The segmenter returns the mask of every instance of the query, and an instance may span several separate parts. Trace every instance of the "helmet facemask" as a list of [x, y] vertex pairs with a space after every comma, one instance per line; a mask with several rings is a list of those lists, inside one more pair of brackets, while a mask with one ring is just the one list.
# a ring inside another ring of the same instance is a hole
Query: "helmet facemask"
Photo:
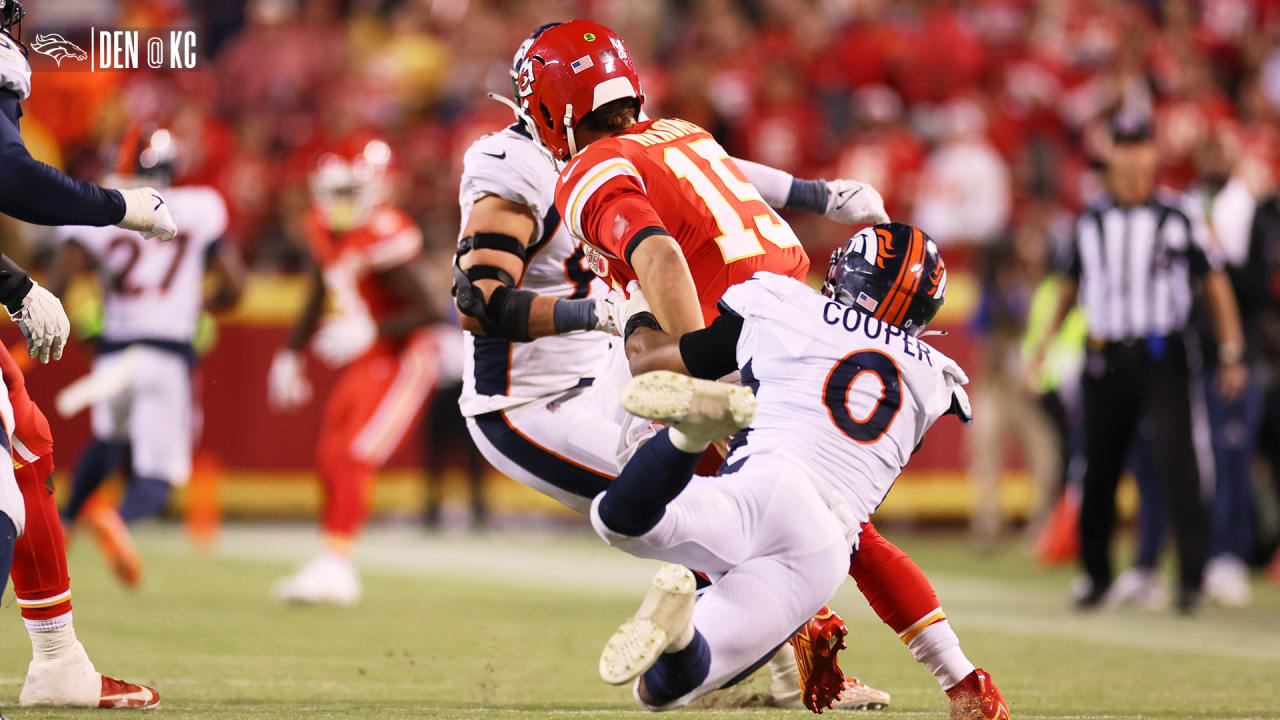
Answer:
[[22, 24], [25, 17], [25, 9], [18, 0], [0, 0], [0, 31], [6, 34], [18, 44], [25, 56], [29, 55], [29, 49], [22, 39]]

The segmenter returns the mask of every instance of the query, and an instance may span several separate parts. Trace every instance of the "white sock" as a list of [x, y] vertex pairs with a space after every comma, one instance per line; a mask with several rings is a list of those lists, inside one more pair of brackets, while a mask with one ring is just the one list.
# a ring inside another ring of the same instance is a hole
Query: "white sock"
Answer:
[[944, 691], [955, 686], [976, 668], [961, 651], [959, 639], [947, 620], [944, 619], [925, 628], [906, 644], [916, 660], [926, 666], [938, 681]]
[[[27, 629], [31, 639], [33, 656], [37, 660], [55, 660], [67, 654], [69, 650], [78, 646], [70, 611], [62, 615], [46, 621], [28, 621]], [[31, 623], [48, 623], [62, 619], [60, 624], [44, 629], [34, 629]]]
[[703, 452], [710, 446], [711, 442], [700, 442], [691, 438], [676, 428], [669, 426], [668, 430], [669, 434], [669, 438], [673, 446], [683, 452], [694, 454], [699, 454]]

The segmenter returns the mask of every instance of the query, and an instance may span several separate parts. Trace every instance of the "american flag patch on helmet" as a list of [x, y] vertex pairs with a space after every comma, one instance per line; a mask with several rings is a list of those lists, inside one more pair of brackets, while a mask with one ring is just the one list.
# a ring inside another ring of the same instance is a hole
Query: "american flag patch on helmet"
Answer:
[[856, 304], [869, 312], [874, 312], [878, 306], [878, 301], [871, 297], [864, 291], [860, 291], [856, 300]]
[[570, 65], [574, 72], [576, 74], [593, 67], [593, 61], [590, 55], [586, 55], [572, 62]]

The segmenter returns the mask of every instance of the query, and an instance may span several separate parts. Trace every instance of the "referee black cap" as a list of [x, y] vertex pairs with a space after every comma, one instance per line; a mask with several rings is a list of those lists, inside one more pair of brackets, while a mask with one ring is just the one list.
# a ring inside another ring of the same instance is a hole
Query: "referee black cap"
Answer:
[[1150, 141], [1153, 137], [1153, 132], [1150, 115], [1129, 111], [1120, 111], [1113, 116], [1111, 122], [1111, 134], [1113, 143], [1119, 144], [1124, 143], [1136, 143]]

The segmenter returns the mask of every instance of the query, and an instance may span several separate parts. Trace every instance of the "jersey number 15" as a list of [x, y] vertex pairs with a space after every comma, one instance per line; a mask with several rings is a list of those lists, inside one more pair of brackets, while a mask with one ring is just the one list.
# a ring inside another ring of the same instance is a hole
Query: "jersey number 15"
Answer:
[[[791, 228], [764, 202], [756, 188], [729, 165], [731, 159], [717, 142], [708, 137], [687, 144], [666, 147], [663, 160], [676, 176], [689, 182], [695, 192], [701, 199], [719, 227], [720, 235], [714, 239], [721, 250], [725, 264], [765, 253], [760, 237], [780, 248], [796, 247], [801, 244]], [[707, 171], [719, 178], [725, 189], [718, 187]]]

